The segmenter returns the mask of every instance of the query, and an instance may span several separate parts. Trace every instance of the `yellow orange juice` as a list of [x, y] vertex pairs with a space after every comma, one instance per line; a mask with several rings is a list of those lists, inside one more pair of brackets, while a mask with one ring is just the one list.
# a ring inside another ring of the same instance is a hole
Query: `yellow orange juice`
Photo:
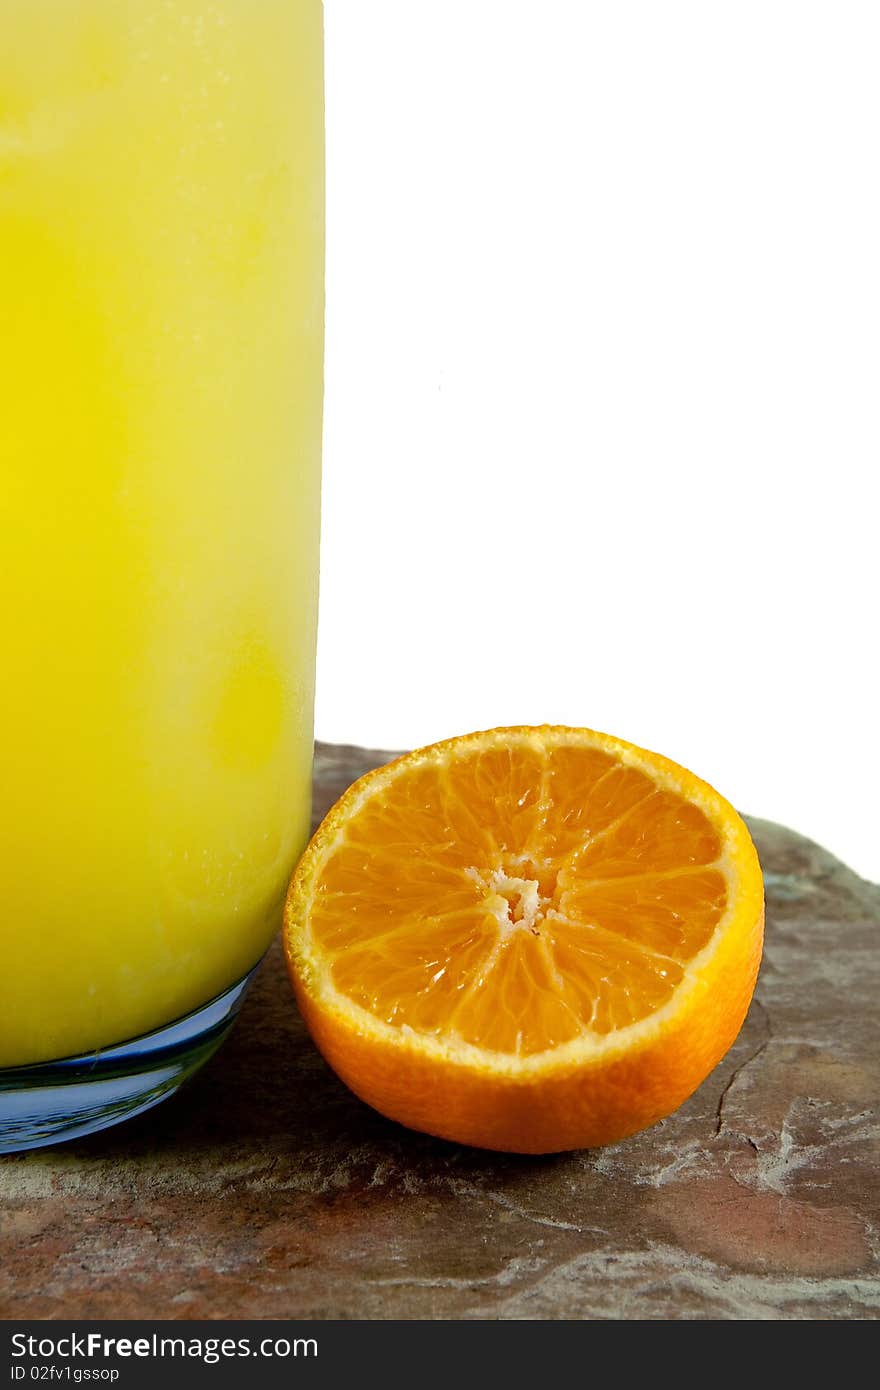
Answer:
[[65, 1056], [130, 1038], [182, 1015], [234, 982], [258, 959], [276, 928], [283, 889], [308, 832], [317, 590], [323, 315], [323, 147], [322, 14], [319, 0], [2, 0], [0, 7], [0, 1035], [0, 1068]]

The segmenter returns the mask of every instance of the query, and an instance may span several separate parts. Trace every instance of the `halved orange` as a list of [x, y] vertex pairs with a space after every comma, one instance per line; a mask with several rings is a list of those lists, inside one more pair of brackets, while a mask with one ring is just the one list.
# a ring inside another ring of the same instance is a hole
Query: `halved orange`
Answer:
[[662, 756], [585, 728], [504, 728], [455, 738], [406, 755], [356, 781], [321, 824], [294, 875], [285, 910], [285, 948], [299, 1007], [325, 1059], [360, 1098], [406, 1126], [471, 1145], [530, 1154], [611, 1143], [666, 1116], [694, 1091], [735, 1040], [749, 1005], [761, 956], [764, 890], [757, 855], [741, 817], [709, 785]]

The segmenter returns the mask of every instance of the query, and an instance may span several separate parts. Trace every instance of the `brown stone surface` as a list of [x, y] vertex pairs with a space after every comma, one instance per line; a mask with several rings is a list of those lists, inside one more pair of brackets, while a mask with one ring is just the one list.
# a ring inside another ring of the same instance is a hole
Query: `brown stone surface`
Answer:
[[[738, 1043], [694, 1097], [671, 1119], [613, 1148], [546, 1159], [499, 1157], [405, 1132], [362, 1106], [323, 1065], [297, 1018], [276, 945], [267, 961], [229, 1044], [186, 1091], [140, 1120], [68, 1146], [0, 1160], [0, 1317], [676, 1318], [876, 1318], [880, 1305], [877, 1234], [880, 1136], [872, 1106], [879, 1092], [880, 889], [862, 881], [818, 846], [777, 825], [751, 821], [768, 886], [766, 953], [753, 1006]], [[319, 750], [316, 802], [321, 813], [355, 776], [389, 755], [327, 746]]]

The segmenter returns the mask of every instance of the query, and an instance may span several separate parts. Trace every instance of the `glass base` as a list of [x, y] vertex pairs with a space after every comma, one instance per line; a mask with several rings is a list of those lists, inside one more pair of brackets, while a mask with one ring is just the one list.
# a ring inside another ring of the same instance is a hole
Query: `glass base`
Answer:
[[20, 1152], [75, 1139], [130, 1119], [167, 1099], [211, 1057], [229, 1033], [257, 966], [222, 994], [190, 1014], [142, 1037], [88, 1054], [29, 1066], [0, 1070], [0, 1154]]

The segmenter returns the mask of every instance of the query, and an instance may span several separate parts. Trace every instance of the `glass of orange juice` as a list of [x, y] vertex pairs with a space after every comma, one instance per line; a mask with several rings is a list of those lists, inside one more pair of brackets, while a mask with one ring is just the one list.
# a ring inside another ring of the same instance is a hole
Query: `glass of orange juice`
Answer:
[[319, 525], [324, 243], [322, 8], [317, 0], [4, 0], [0, 9], [0, 492], [2, 636], [0, 703], [0, 1152], [57, 1142], [140, 1112], [174, 1090], [217, 1046], [277, 925], [282, 894], [309, 827]]

